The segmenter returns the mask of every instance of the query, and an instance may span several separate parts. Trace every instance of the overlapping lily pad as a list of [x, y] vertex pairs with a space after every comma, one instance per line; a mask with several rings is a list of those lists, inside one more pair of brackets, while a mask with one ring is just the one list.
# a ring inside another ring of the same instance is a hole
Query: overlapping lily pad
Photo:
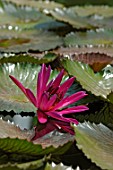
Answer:
[[113, 67], [110, 66], [106, 68], [104, 72], [96, 73], [92, 70], [88, 64], [86, 64], [74, 61], [68, 60], [64, 60], [63, 64], [65, 68], [69, 73], [71, 75], [75, 76], [78, 81], [79, 81], [83, 88], [87, 90], [88, 91], [90, 91], [97, 96], [102, 96], [103, 98], [107, 98], [107, 97], [113, 90], [113, 80], [112, 76], [113, 72]]
[[99, 47], [97, 46], [106, 46], [106, 45], [108, 46], [113, 45], [113, 32], [111, 31], [106, 30], [102, 31], [98, 31], [94, 32], [96, 31], [79, 32], [73, 33], [75, 32], [69, 33], [71, 34], [66, 35], [65, 40], [65, 45], [68, 46], [88, 46], [90, 47], [95, 46]]
[[[0, 107], [0, 111], [7, 110], [5, 111], [10, 111], [12, 110], [17, 113], [24, 112], [35, 112], [36, 110], [36, 109], [28, 100], [18, 87], [10, 80], [9, 75], [13, 75], [16, 78], [27, 88], [31, 89], [34, 93], [34, 95], [36, 94], [37, 80], [38, 73], [40, 70], [41, 66], [37, 65], [38, 64], [22, 63], [18, 63], [14, 64], [9, 63], [5, 64], [2, 64], [0, 68]], [[50, 78], [52, 79], [56, 77], [57, 76], [59, 72], [57, 70], [53, 70]], [[68, 76], [64, 76], [63, 81], [67, 79]]]
[[87, 17], [93, 15], [97, 15], [98, 18], [99, 16], [102, 17], [112, 17], [113, 15], [113, 7], [109, 6], [103, 6], [105, 5], [101, 6], [90, 6], [92, 5], [88, 6], [84, 5], [86, 6], [78, 6], [70, 7], [69, 10], [73, 10], [77, 15], [83, 17]]
[[61, 8], [57, 8], [55, 9], [50, 11], [51, 15], [57, 19], [57, 20], [62, 21], [68, 23], [74, 27], [74, 28], [81, 29], [85, 29], [83, 28], [90, 29], [94, 27], [89, 23], [86, 21], [84, 21], [84, 18], [82, 18], [76, 15], [72, 10], [68, 11], [66, 8], [62, 9]]
[[53, 49], [59, 46], [63, 43], [62, 38], [61, 38], [54, 33], [50, 32], [35, 30], [28, 30], [18, 31], [10, 30], [10, 32], [7, 30], [2, 30], [2, 34], [0, 36], [0, 50], [3, 52], [26, 52], [30, 50], [44, 51], [47, 50]]
[[86, 123], [80, 124], [79, 123], [78, 127], [75, 127], [76, 135], [76, 139], [78, 148], [82, 150], [89, 159], [91, 159], [91, 161], [96, 163], [96, 165], [97, 165], [103, 169], [106, 169], [113, 170], [113, 161], [112, 163], [113, 157], [113, 131], [112, 131], [108, 128], [102, 124], [100, 124], [98, 125], [85, 122]]

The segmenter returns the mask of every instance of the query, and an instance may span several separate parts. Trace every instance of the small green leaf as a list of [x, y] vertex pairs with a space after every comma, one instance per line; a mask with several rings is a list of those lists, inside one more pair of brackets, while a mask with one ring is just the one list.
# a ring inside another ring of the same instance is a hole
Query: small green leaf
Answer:
[[74, 127], [76, 134], [76, 139], [78, 148], [81, 149], [88, 158], [97, 165], [103, 169], [113, 170], [113, 161], [112, 163], [113, 157], [113, 132], [105, 126], [102, 124], [97, 125], [85, 122], [86, 123], [81, 124], [80, 122], [79, 125], [76, 127]]
[[110, 66], [105, 68], [104, 72], [94, 73], [94, 72], [89, 66], [89, 65], [82, 63], [74, 61], [69, 60], [65, 60], [64, 59], [63, 64], [65, 68], [69, 73], [71, 75], [75, 76], [77, 80], [78, 81], [79, 81], [83, 88], [87, 90], [93, 92], [91, 93], [97, 96], [102, 96], [103, 98], [107, 98], [107, 94], [108, 96], [113, 90], [113, 81], [112, 77], [113, 71], [113, 67]]

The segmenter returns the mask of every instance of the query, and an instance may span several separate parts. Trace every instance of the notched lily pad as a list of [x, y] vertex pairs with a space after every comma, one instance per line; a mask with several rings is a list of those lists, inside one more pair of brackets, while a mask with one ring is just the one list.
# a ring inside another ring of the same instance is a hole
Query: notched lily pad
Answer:
[[35, 133], [33, 130], [28, 130], [30, 131], [26, 130], [24, 130], [26, 131], [22, 130], [18, 127], [13, 124], [9, 121], [8, 122], [4, 121], [1, 119], [0, 120], [0, 128], [1, 126], [0, 131], [0, 138], [8, 138], [8, 137], [12, 138], [25, 139], [29, 141], [34, 137]]
[[2, 30], [2, 33], [0, 37], [0, 48], [1, 52], [11, 52], [15, 53], [24, 52], [28, 52], [29, 50], [40, 51], [44, 51], [56, 48], [58, 46], [62, 45], [63, 42], [61, 38], [54, 33], [50, 32], [35, 30], [27, 30], [19, 31], [9, 30], [11, 31], [6, 30]]
[[74, 140], [74, 139], [73, 135], [71, 135], [67, 133], [62, 133], [55, 131], [54, 131], [50, 133], [49, 134], [37, 139], [34, 141], [32, 142], [35, 144], [39, 143], [40, 144], [41, 144], [43, 148], [45, 148], [51, 146], [51, 145], [55, 147], [53, 148], [58, 148], [59, 146], [63, 146], [65, 144], [69, 142], [73, 142]]
[[103, 30], [105, 31], [92, 31], [82, 32], [78, 32], [74, 33], [74, 32], [67, 34], [64, 40], [65, 40], [65, 45], [68, 46], [76, 46], [74, 47], [79, 46], [84, 47], [84, 46], [88, 47], [89, 45], [89, 47], [98, 46], [96, 47], [107, 46], [105, 45], [109, 46], [113, 45], [113, 31]]
[[96, 72], [101, 71], [104, 67], [113, 62], [113, 58], [109, 56], [105, 55], [107, 54], [93, 53], [84, 53], [86, 54], [81, 54], [75, 55], [77, 54], [70, 56], [73, 60], [82, 62], [90, 65], [92, 69]]
[[65, 68], [69, 73], [71, 75], [75, 76], [77, 80], [82, 86], [82, 87], [88, 91], [89, 91], [93, 92], [91, 93], [97, 96], [102, 96], [103, 98], [107, 98], [107, 97], [113, 90], [113, 77], [112, 79], [113, 71], [113, 67], [111, 66], [106, 67], [106, 69], [102, 72], [94, 73], [94, 72], [88, 64], [85, 64], [80, 62], [69, 60], [65, 60], [64, 59], [63, 64]]
[[76, 136], [75, 136], [77, 143], [78, 148], [81, 149], [88, 158], [92, 160], [91, 161], [96, 163], [96, 165], [97, 165], [103, 169], [106, 169], [113, 170], [113, 161], [112, 163], [113, 157], [113, 131], [112, 131], [108, 128], [102, 124], [100, 124], [98, 125], [85, 122], [86, 123], [81, 124], [81, 123], [76, 127], [74, 128], [76, 133]]

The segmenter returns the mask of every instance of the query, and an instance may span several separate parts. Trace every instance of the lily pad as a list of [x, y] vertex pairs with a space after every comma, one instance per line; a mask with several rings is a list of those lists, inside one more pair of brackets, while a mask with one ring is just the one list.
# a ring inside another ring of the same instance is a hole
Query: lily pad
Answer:
[[53, 50], [54, 53], [58, 55], [62, 55], [64, 56], [68, 55], [66, 56], [78, 55], [82, 55], [88, 53], [86, 54], [90, 53], [88, 54], [93, 53], [98, 53], [102, 55], [103, 54], [107, 55], [108, 56], [113, 57], [113, 48], [111, 47], [79, 47], [81, 48], [77, 47], [61, 47], [55, 50]]
[[80, 124], [74, 128], [76, 133], [76, 139], [78, 148], [81, 149], [88, 158], [97, 165], [103, 169], [106, 169], [113, 170], [113, 161], [112, 163], [113, 157], [113, 131], [112, 131], [108, 128], [102, 124], [100, 124], [98, 125], [85, 122], [86, 123]]
[[[14, 64], [8, 63], [6, 64], [2, 64], [0, 68], [0, 75], [1, 79], [0, 84], [0, 111], [4, 111], [4, 110], [8, 111], [8, 112], [12, 110], [16, 113], [25, 112], [35, 112], [36, 110], [36, 108], [30, 103], [26, 97], [16, 85], [10, 80], [9, 75], [13, 75], [15, 77], [27, 88], [31, 89], [34, 93], [35, 96], [36, 92], [37, 82], [37, 77], [39, 72], [41, 68], [42, 67], [36, 64], [24, 63], [18, 63]], [[53, 70], [51, 73], [51, 75], [50, 79], [51, 79], [55, 78], [58, 74], [59, 73], [57, 70]], [[63, 78], [62, 82], [66, 80], [68, 76], [67, 75]]]
[[113, 58], [109, 56], [105, 55], [107, 54], [93, 53], [85, 53], [83, 54], [77, 54], [70, 56], [73, 60], [82, 62], [90, 65], [92, 69], [96, 72], [100, 71], [109, 64], [111, 64], [113, 62]]
[[25, 130], [25, 131], [20, 129], [20, 128], [14, 125], [14, 123], [12, 123], [9, 121], [7, 122], [0, 119], [0, 127], [1, 125], [0, 132], [0, 138], [7, 138], [8, 137], [12, 138], [25, 139], [29, 141], [33, 138], [35, 134], [34, 130], [29, 131]]
[[19, 5], [23, 6], [24, 5], [36, 8], [42, 10], [46, 9], [44, 10], [48, 11], [46, 10], [51, 10], [57, 8], [63, 8], [64, 6], [63, 5], [52, 1], [53, 2], [47, 1], [42, 1], [38, 0], [40, 1], [30, 0], [23, 0], [25, 1], [21, 0], [17, 1], [19, 0], [6, 0], [7, 2], [11, 2], [17, 4], [15, 5]]
[[15, 29], [15, 30], [28, 28], [32, 28], [38, 25], [39, 24], [41, 24], [45, 22], [50, 22], [54, 21], [54, 19], [48, 16], [47, 16], [43, 13], [42, 13], [36, 9], [35, 8], [27, 7], [23, 7], [17, 6], [11, 3], [6, 3], [6, 1], [3, 1], [1, 6], [0, 9], [2, 12], [0, 14], [0, 27], [3, 28], [8, 28], [10, 30]]
[[85, 19], [78, 16], [71, 10], [65, 9], [67, 8], [62, 9], [57, 7], [56, 9], [50, 11], [51, 15], [58, 20], [61, 21], [68, 23], [71, 25], [75, 28], [80, 29], [85, 29], [83, 28], [88, 29], [94, 28], [93, 27], [93, 26], [87, 22], [83, 20]]
[[23, 62], [27, 62], [37, 64], [48, 63], [54, 61], [57, 57], [58, 56], [53, 53], [47, 53], [43, 52], [41, 53], [37, 52], [37, 53], [30, 52], [28, 53], [23, 53], [19, 54], [13, 53], [1, 53], [0, 56], [0, 63], [15, 63], [19, 62], [19, 63]]
[[39, 159], [41, 160], [32, 161], [24, 163], [9, 163], [0, 165], [0, 170], [24, 170], [22, 169], [27, 170], [38, 170], [44, 166], [44, 159]]
[[9, 30], [11, 31], [6, 30], [2, 30], [2, 33], [0, 37], [0, 50], [3, 52], [11, 52], [15, 53], [22, 52], [26, 52], [30, 50], [43, 51], [44, 51], [56, 48], [56, 47], [61, 45], [63, 43], [62, 38], [61, 38], [54, 33], [50, 32], [35, 30], [27, 30], [19, 31]]
[[109, 6], [105, 5], [107, 6], [102, 5], [104, 6], [90, 6], [92, 5], [88, 6], [87, 5], [85, 6], [78, 6], [70, 7], [69, 10], [73, 10], [77, 15], [83, 17], [87, 17], [93, 15], [97, 15], [97, 17], [101, 16], [102, 17], [112, 17], [113, 15], [113, 7]]
[[91, 93], [97, 96], [102, 96], [103, 98], [107, 98], [107, 97], [113, 90], [113, 80], [112, 76], [113, 72], [112, 73], [113, 69], [111, 66], [107, 67], [106, 68], [104, 72], [96, 73], [94, 73], [94, 72], [88, 64], [86, 64], [70, 60], [65, 60], [64, 59], [63, 64], [65, 68], [69, 73], [71, 75], [75, 76], [78, 81], [79, 81], [83, 88], [87, 90], [93, 92]]
[[64, 40], [65, 40], [65, 45], [68, 46], [88, 46], [90, 47], [95, 46], [99, 47], [97, 46], [101, 47], [99, 46], [106, 46], [106, 45], [108, 46], [113, 45], [113, 40], [112, 36], [113, 38], [112, 34], [113, 36], [113, 31], [109, 31], [106, 30], [102, 31], [97, 31], [99, 32], [95, 31], [79, 32], [73, 33], [75, 32], [70, 33], [67, 35], [66, 36]]
[[[47, 163], [46, 167], [45, 168], [44, 170], [68, 170], [69, 168], [70, 170], [74, 170], [71, 166], [69, 167], [69, 166], [66, 166], [61, 163], [57, 165], [54, 163], [53, 162], [50, 164]], [[76, 169], [75, 170], [76, 170]]]

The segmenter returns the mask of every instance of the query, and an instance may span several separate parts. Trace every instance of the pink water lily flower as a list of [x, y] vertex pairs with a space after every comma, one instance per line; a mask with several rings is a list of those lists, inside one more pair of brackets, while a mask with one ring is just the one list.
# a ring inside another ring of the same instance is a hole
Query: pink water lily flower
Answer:
[[70, 125], [70, 123], [78, 124], [77, 120], [73, 118], [69, 118], [70, 113], [71, 114], [88, 110], [88, 107], [84, 105], [74, 106], [67, 108], [66, 107], [71, 104], [76, 102], [81, 99], [87, 95], [84, 91], [80, 91], [69, 96], [65, 96], [67, 91], [73, 83], [75, 78], [74, 77], [70, 78], [63, 83], [61, 84], [62, 79], [64, 74], [64, 70], [62, 70], [54, 80], [49, 81], [51, 71], [51, 67], [46, 68], [45, 64], [43, 64], [41, 69], [38, 75], [37, 84], [37, 93], [35, 97], [33, 93], [30, 89], [24, 87], [21, 82], [19, 82], [16, 78], [11, 75], [10, 76], [10, 77], [13, 81], [22, 91], [33, 105], [37, 108], [37, 116], [39, 123], [44, 124], [45, 128], [39, 132], [38, 132], [36, 128], [36, 132], [35, 139], [48, 133], [52, 131], [57, 128], [58, 130], [62, 129], [67, 132], [74, 134], [74, 132]]

